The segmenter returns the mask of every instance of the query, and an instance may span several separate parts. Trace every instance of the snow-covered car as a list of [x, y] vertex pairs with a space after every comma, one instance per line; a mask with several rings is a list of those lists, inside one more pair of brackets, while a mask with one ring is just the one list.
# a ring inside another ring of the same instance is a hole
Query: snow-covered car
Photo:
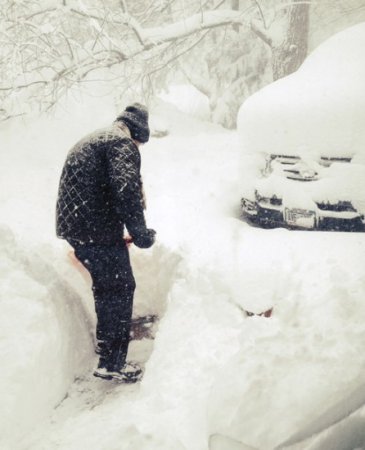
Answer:
[[323, 229], [355, 231], [364, 231], [365, 195], [365, 93], [364, 85], [365, 73], [365, 22], [335, 35], [317, 48], [306, 60], [297, 72], [273, 83], [250, 97], [241, 107], [238, 117], [238, 128], [241, 144], [247, 158], [255, 156], [259, 162], [255, 176], [247, 179], [241, 201], [243, 216], [263, 226], [283, 226], [307, 229]]

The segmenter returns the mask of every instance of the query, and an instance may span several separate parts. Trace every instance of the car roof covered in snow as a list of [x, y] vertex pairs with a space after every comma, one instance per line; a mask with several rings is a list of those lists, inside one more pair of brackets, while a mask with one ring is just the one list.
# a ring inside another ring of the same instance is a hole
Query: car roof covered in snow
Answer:
[[365, 23], [361, 23], [335, 35], [323, 43], [309, 55], [298, 71], [265, 87], [247, 99], [241, 107], [238, 116], [237, 124], [242, 148], [248, 152], [260, 152], [284, 155], [294, 155], [317, 158], [321, 156], [330, 157], [341, 157], [365, 154], [365, 91], [364, 87], [365, 73]]

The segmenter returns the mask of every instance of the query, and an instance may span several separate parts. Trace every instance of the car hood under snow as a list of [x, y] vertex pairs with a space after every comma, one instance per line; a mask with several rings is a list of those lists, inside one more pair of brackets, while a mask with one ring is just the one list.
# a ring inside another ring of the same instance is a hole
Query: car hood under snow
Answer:
[[238, 129], [243, 150], [250, 153], [255, 152], [284, 155], [296, 155], [317, 160], [322, 156], [329, 157], [341, 157], [350, 156], [357, 160], [365, 161], [365, 91], [364, 87], [365, 71], [365, 22], [337, 34], [321, 45], [309, 56], [297, 72], [273, 83], [259, 91], [244, 102], [238, 114]]

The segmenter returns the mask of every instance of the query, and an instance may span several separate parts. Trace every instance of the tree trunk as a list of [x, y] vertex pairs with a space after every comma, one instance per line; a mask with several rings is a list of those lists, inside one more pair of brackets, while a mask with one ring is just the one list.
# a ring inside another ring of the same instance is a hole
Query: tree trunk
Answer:
[[[237, 11], [239, 11], [239, 0], [231, 0], [231, 4], [232, 10]], [[240, 25], [238, 24], [234, 24], [233, 27], [233, 28], [238, 34], [240, 27]]]
[[274, 80], [279, 79], [296, 71], [307, 56], [308, 46], [309, 16], [309, 4], [295, 4], [289, 7], [288, 6], [287, 19], [287, 31], [283, 40], [279, 45], [272, 45], [272, 58], [273, 76]]

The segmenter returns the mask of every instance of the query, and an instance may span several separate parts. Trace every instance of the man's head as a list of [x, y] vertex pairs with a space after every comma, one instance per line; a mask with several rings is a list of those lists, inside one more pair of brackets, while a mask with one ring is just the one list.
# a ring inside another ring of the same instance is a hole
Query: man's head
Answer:
[[135, 141], [142, 143], [146, 143], [149, 139], [150, 132], [148, 122], [148, 112], [147, 108], [143, 105], [139, 103], [134, 103], [131, 105], [127, 106], [125, 110], [117, 117], [116, 121], [121, 121], [126, 124], [131, 134], [131, 138]]

